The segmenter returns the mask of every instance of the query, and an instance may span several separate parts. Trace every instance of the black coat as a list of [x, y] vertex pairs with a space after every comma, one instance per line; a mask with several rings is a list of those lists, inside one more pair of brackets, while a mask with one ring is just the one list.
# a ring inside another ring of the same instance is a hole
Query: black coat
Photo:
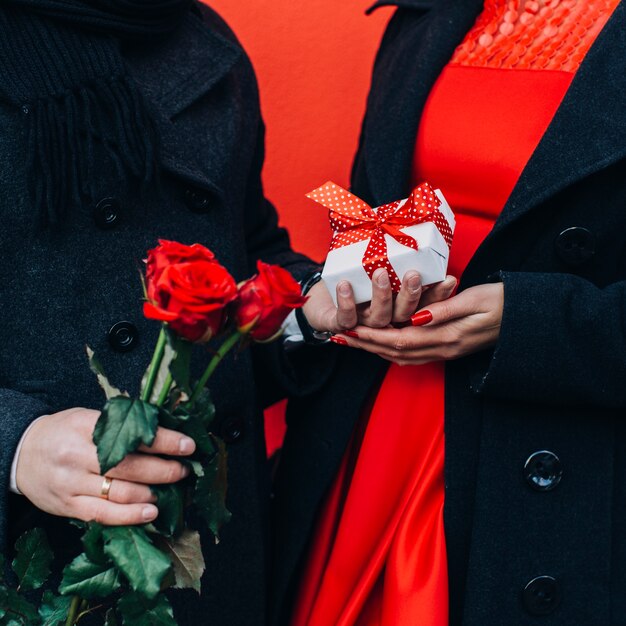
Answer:
[[[161, 238], [208, 245], [238, 281], [254, 273], [256, 258], [284, 265], [298, 278], [311, 270], [311, 262], [291, 251], [286, 233], [278, 228], [275, 210], [263, 197], [260, 175], [263, 153], [263, 129], [259, 111], [257, 88], [250, 63], [230, 31], [212, 11], [197, 4], [176, 33], [158, 45], [125, 48], [123, 54], [159, 125], [164, 171], [161, 191], [146, 199], [113, 185], [113, 166], [101, 153], [98, 162], [97, 198], [71, 211], [62, 227], [39, 232], [33, 227], [36, 214], [27, 197], [25, 113], [0, 100], [0, 300], [2, 311], [0, 326], [0, 483], [0, 541], [6, 546], [24, 528], [43, 523], [60, 545], [71, 534], [68, 523], [37, 513], [22, 496], [7, 496], [10, 464], [19, 438], [34, 416], [76, 406], [99, 408], [105, 401], [85, 360], [84, 344], [92, 346], [114, 384], [136, 392], [156, 340], [159, 324], [143, 319], [140, 271], [145, 253]], [[234, 516], [217, 547], [205, 532], [207, 570], [201, 598], [191, 591], [177, 594], [174, 611], [181, 625], [208, 623], [225, 626], [247, 626], [265, 623], [269, 482], [267, 478], [261, 408], [253, 381], [250, 354], [244, 353], [220, 367], [211, 385], [217, 407], [219, 430], [230, 442], [228, 504]], [[122, 319], [135, 327], [133, 350], [119, 353], [109, 341], [109, 330]], [[64, 554], [66, 559], [78, 553], [72, 543]], [[198, 369], [205, 365], [209, 355], [198, 356]], [[274, 353], [272, 365], [281, 362]]]
[[[597, 626], [626, 625], [626, 226], [626, 4], [622, 1], [584, 60], [554, 118], [515, 187], [499, 219], [463, 274], [460, 289], [494, 280], [504, 282], [505, 302], [501, 336], [495, 349], [446, 364], [445, 459], [445, 523], [450, 585], [450, 624], [454, 626], [519, 625]], [[432, 84], [481, 11], [482, 0], [401, 0], [378, 3], [400, 6], [388, 26], [377, 60], [353, 176], [353, 191], [375, 206], [408, 195], [410, 167], [420, 114]], [[315, 517], [364, 404], [386, 367], [378, 358], [336, 347], [341, 363], [323, 392], [291, 405], [282, 466], [276, 482], [276, 569], [273, 595], [274, 625], [284, 622]], [[531, 454], [547, 450], [542, 466]], [[543, 476], [544, 491], [535, 489]]]

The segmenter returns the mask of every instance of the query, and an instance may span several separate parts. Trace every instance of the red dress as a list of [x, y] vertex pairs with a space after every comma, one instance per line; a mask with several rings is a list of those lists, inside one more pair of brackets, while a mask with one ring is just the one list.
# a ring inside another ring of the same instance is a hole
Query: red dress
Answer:
[[[362, 418], [320, 515], [293, 615], [292, 626], [448, 626], [446, 545], [443, 527], [444, 479], [444, 364], [439, 362], [403, 368], [391, 365], [369, 413]], [[619, 0], [541, 0], [486, 0], [481, 14], [432, 89], [421, 120], [416, 143], [413, 177], [415, 183], [425, 180], [442, 190], [458, 217], [448, 272], [458, 277], [492, 227], [522, 171], [561, 102], [582, 59]]]

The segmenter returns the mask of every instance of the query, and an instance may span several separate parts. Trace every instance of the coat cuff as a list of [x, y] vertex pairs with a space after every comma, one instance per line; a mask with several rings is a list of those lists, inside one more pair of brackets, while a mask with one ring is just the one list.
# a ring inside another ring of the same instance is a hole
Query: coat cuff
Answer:
[[0, 550], [4, 547], [7, 535], [6, 523], [8, 516], [8, 497], [10, 489], [11, 470], [17, 449], [23, 435], [31, 423], [39, 417], [50, 412], [45, 403], [30, 396], [8, 389], [0, 389], [0, 420], [3, 436], [3, 441], [0, 450]]

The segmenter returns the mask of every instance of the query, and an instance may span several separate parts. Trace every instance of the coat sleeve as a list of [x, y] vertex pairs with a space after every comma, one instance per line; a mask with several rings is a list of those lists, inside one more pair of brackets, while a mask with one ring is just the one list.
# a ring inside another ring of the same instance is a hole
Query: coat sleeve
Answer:
[[481, 358], [475, 359], [472, 375], [474, 391], [488, 396], [525, 402], [532, 401], [555, 405], [581, 405], [626, 408], [626, 282], [617, 282], [602, 289], [575, 274], [502, 272], [498, 275], [504, 286], [504, 309], [499, 341], [484, 367], [479, 366]]
[[8, 389], [0, 388], [0, 427], [2, 431], [2, 443], [0, 450], [0, 552], [4, 549], [7, 535], [8, 503], [11, 467], [16, 449], [24, 431], [34, 419], [49, 412], [48, 407], [41, 401], [25, 394]]

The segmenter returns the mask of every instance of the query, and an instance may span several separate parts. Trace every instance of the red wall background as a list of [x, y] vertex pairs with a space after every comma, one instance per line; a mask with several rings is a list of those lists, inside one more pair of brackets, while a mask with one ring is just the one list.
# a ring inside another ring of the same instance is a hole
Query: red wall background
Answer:
[[[330, 179], [344, 186], [348, 185], [351, 164], [357, 145], [374, 56], [389, 14], [389, 9], [382, 9], [367, 18], [363, 12], [374, 0], [310, 0], [306, 2], [295, 0], [208, 0], [208, 4], [220, 13], [235, 31], [251, 58], [259, 80], [263, 115], [267, 126], [266, 157], [264, 179], [266, 195], [275, 203], [283, 224], [290, 230], [294, 247], [318, 260], [323, 259], [330, 239], [326, 211], [305, 198], [304, 194]], [[281, 408], [276, 408], [267, 413], [268, 449], [270, 453], [280, 445], [282, 435]]]

